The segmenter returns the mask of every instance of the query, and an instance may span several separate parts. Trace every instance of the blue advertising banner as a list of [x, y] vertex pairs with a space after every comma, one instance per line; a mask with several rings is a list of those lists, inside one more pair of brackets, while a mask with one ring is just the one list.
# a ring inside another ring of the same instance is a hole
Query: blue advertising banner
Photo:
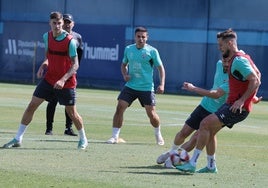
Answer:
[[94, 87], [111, 88], [118, 88], [122, 85], [123, 79], [122, 79], [120, 67], [122, 60], [125, 42], [125, 27], [121, 26], [85, 25], [75, 25], [74, 30], [80, 33], [82, 36], [84, 46], [84, 50], [83, 55], [80, 66], [77, 76], [78, 80], [78, 84]]
[[[77, 74], [78, 82], [79, 86], [93, 86], [105, 88], [119, 88], [123, 82], [120, 70], [120, 66], [123, 54], [125, 39], [125, 27], [121, 26], [84, 25], [80, 25], [76, 24], [74, 30], [82, 35], [83, 41], [84, 51], [79, 70]], [[8, 81], [12, 81], [24, 83], [36, 83], [36, 73], [40, 65], [45, 58], [45, 49], [42, 37], [44, 33], [51, 29], [47, 23], [35, 23], [7, 22], [4, 23], [3, 36], [3, 47], [1, 53], [1, 59], [4, 60], [0, 62], [0, 80]]]
[[33, 82], [34, 84], [36, 78], [35, 74], [38, 67], [41, 64], [45, 57], [44, 42], [43, 44], [42, 34], [50, 29], [49, 24], [32, 23], [10, 22], [5, 22], [3, 28], [2, 46], [0, 68], [0, 79], [2, 80], [9, 81], [24, 82], [28, 83]]

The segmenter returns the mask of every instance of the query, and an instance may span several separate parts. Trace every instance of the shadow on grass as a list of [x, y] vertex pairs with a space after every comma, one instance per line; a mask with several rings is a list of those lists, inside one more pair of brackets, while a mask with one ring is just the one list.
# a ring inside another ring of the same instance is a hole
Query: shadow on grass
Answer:
[[[143, 174], [160, 175], [193, 175], [193, 173], [189, 173], [180, 171], [174, 168], [175, 169], [169, 169], [161, 167], [163, 166], [157, 165], [152, 165], [150, 166], [138, 166], [126, 167], [122, 167], [120, 168], [129, 169], [138, 169], [149, 170], [147, 169], [156, 170], [161, 170], [161, 172], [157, 171], [159, 172], [155, 172], [149, 171], [151, 172], [147, 171], [149, 172], [141, 171], [143, 172], [139, 171], [132, 171], [127, 173], [138, 174]], [[172, 173], [171, 170], [174, 170]]]
[[[23, 150], [27, 151], [25, 150], [34, 151], [61, 151], [59, 150], [63, 151], [70, 150], [70, 148], [42, 148], [44, 147], [40, 148], [42, 147], [36, 148], [38, 147], [34, 148], [26, 147], [28, 148], [24, 147], [14, 148], [6, 148], [0, 147], [1, 150], [19, 150], [23, 151]], [[73, 150], [78, 150], [75, 146]], [[87, 150], [83, 150], [81, 151], [85, 151]]]
[[[55, 150], [56, 151], [61, 150], [63, 151], [70, 150], [70, 146], [68, 144], [68, 147], [43, 147], [43, 145], [38, 146], [34, 147], [27, 147], [27, 144], [23, 144], [21, 145], [23, 146], [19, 147], [3, 148], [3, 146], [0, 146], [0, 149], [3, 150], [31, 150], [35, 151], [39, 150], [39, 151], [43, 150], [43, 151], [47, 150], [47, 151], [51, 150], [51, 151]], [[78, 143], [78, 138], [77, 140], [53, 139], [27, 139], [27, 142], [32, 142], [49, 143]], [[77, 148], [77, 145], [74, 145], [73, 149], [75, 150], [79, 150]], [[87, 150], [82, 150], [85, 151]]]
[[152, 175], [177, 175], [175, 176], [180, 175], [193, 175], [192, 173], [188, 173], [179, 171], [170, 172], [172, 171], [165, 171], [163, 172], [129, 172], [127, 173], [136, 174], [145, 174], [149, 175], [147, 174]]
[[[63, 138], [62, 135], [42, 135], [42, 137], [48, 137], [46, 138], [31, 138], [25, 137], [24, 140], [38, 141], [43, 142], [78, 142], [79, 137], [77, 136], [69, 136], [63, 135]], [[122, 143], [124, 142], [120, 142], [116, 144], [108, 144], [111, 145], [142, 145], [156, 145], [152, 143], [140, 142], [128, 142]], [[107, 144], [107, 141], [105, 140], [98, 140], [90, 139], [89, 137], [88, 141], [89, 143], [102, 144]], [[3, 135], [11, 135], [10, 139], [13, 138], [16, 133], [15, 131], [0, 131], [0, 134]], [[60, 136], [62, 138], [52, 138], [54, 137], [58, 137]], [[1, 138], [0, 136], [0, 139], [7, 139], [5, 138]]]

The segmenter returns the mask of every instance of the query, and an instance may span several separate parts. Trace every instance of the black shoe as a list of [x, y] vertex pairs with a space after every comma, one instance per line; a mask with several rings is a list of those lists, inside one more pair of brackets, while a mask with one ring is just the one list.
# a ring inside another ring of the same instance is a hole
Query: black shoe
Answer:
[[71, 129], [66, 129], [64, 132], [65, 135], [76, 136], [78, 135], [76, 134], [75, 134], [73, 130], [70, 128]]
[[52, 130], [46, 130], [45, 135], [53, 135], [53, 134]]

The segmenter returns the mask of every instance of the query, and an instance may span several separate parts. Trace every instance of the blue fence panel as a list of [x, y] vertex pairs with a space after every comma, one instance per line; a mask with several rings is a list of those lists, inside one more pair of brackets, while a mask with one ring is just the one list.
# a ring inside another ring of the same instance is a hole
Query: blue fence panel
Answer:
[[[44, 57], [43, 50], [40, 46], [42, 42], [42, 34], [49, 29], [48, 20], [49, 12], [57, 10], [73, 14], [76, 23], [75, 29], [83, 35], [85, 44], [85, 53], [78, 74], [79, 85], [104, 88], [119, 88], [124, 84], [120, 72], [120, 66], [124, 45], [133, 43], [134, 27], [141, 25], [148, 27], [149, 31], [149, 38], [148, 43], [157, 48], [165, 65], [167, 74], [166, 81], [166, 93], [183, 93], [180, 88], [182, 81], [190, 81], [201, 87], [210, 88], [212, 84], [216, 61], [221, 57], [217, 47], [216, 33], [231, 27], [238, 33], [238, 47], [250, 54], [262, 73], [262, 85], [258, 93], [268, 99], [268, 83], [267, 64], [265, 59], [268, 46], [268, 17], [265, 17], [268, 4], [266, 0], [251, 1], [247, 0], [228, 0], [224, 1], [212, 0], [170, 0], [166, 1], [158, 0], [81, 0], [77, 1], [67, 0], [47, 0], [41, 1], [29, 0], [25, 1], [15, 0], [2, 0], [0, 8], [0, 80], [22, 82], [35, 82], [34, 73]], [[94, 48], [97, 53], [105, 52], [104, 59], [99, 60], [93, 57]], [[117, 62], [106, 57], [112, 52]], [[33, 44], [39, 44], [35, 50]], [[156, 72], [155, 78], [157, 82], [158, 76]]]

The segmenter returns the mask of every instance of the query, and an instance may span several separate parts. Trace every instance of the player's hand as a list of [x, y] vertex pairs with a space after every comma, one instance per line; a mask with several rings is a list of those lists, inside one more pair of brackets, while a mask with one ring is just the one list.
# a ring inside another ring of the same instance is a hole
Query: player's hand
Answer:
[[264, 97], [260, 96], [262, 97], [258, 97], [255, 95], [252, 100], [253, 103], [255, 104], [259, 103], [262, 99]]
[[63, 80], [58, 80], [54, 85], [54, 89], [62, 89], [65, 83]]
[[194, 91], [193, 90], [195, 87], [192, 83], [186, 82], [184, 82], [182, 88], [182, 89], [190, 91]]
[[131, 78], [130, 75], [125, 75], [123, 76], [124, 80], [124, 81], [128, 82]]
[[235, 101], [234, 103], [230, 108], [230, 110], [234, 113], [238, 112], [237, 111], [238, 109], [241, 114], [242, 112], [242, 107], [244, 106], [244, 102], [240, 100]]
[[39, 78], [39, 79], [44, 77], [45, 73], [47, 70], [48, 64], [48, 60], [46, 59], [40, 66], [37, 72], [37, 78]]
[[41, 66], [38, 70], [37, 75], [38, 80], [39, 79], [43, 77], [45, 72], [45, 69]]
[[163, 94], [164, 92], [164, 85], [159, 85], [157, 88], [156, 93], [159, 94]]

